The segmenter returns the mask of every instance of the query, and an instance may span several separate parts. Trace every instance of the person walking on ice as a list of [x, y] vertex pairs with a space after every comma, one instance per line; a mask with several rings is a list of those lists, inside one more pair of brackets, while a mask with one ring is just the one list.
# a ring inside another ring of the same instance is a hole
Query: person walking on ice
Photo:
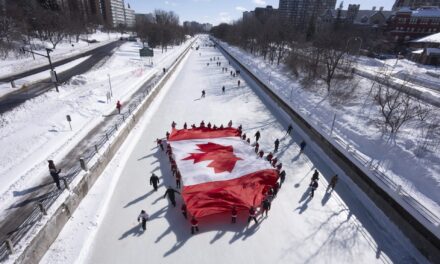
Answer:
[[310, 197], [312, 198], [314, 197], [314, 193], [318, 187], [318, 182], [319, 181], [315, 180], [310, 184], [311, 190], [311, 192]]
[[269, 199], [266, 198], [262, 203], [262, 214], [263, 216], [265, 212], [266, 214], [267, 217], [268, 215], [268, 211], [269, 211], [271, 207], [271, 203]]
[[224, 95], [225, 91], [225, 86], [223, 86], [222, 88], [222, 92]]
[[239, 80], [236, 82], [238, 83], [238, 87], [240, 87], [241, 81]]
[[232, 218], [231, 221], [232, 223], [236, 223], [236, 221], [238, 213], [235, 205], [234, 207], [233, 205], [231, 213]]
[[319, 173], [315, 168], [315, 170], [312, 176], [311, 181], [312, 182], [316, 180], [317, 182], [319, 179]]
[[150, 185], [152, 185], [154, 189], [154, 191], [157, 191], [158, 187], [158, 183], [160, 182], [159, 177], [153, 173], [152, 172], [152, 176], [150, 178]]
[[280, 182], [280, 187], [281, 187], [285, 180], [286, 173], [284, 169], [283, 172], [282, 170], [279, 174]]
[[251, 220], [254, 220], [255, 223], [258, 224], [258, 222], [256, 218], [256, 210], [254, 206], [251, 206], [249, 210], [249, 216], [247, 222], [249, 224]]
[[175, 193], [176, 193], [180, 194], [181, 193], [175, 190], [170, 186], [169, 185], [163, 197], [164, 199], [168, 194], [168, 197], [173, 206], [176, 207]]
[[257, 131], [254, 136], [256, 140], [256, 142], [258, 142], [261, 136], [260, 131]]
[[286, 134], [290, 135], [293, 129], [292, 125], [290, 124], [289, 124]]
[[306, 146], [306, 142], [304, 141], [303, 140], [300, 144], [300, 154], [303, 153], [304, 150]]
[[280, 139], [276, 139], [274, 143], [274, 152], [276, 153], [278, 150], [280, 141], [278, 140]]
[[181, 209], [183, 215], [186, 220], [187, 218], [187, 209], [186, 204], [182, 204]]
[[191, 220], [191, 232], [192, 236], [195, 232], [199, 232], [198, 224], [198, 220], [193, 216]]
[[327, 189], [327, 191], [331, 189], [331, 191], [333, 191], [338, 181], [338, 176], [336, 173], [331, 179]]
[[202, 93], [201, 98], [205, 98], [206, 94], [205, 90], [202, 90]]
[[148, 221], [149, 215], [143, 210], [142, 209], [140, 214], [139, 215], [137, 219], [139, 223], [140, 222], [141, 222], [142, 228], [145, 232], [146, 228], [146, 222]]

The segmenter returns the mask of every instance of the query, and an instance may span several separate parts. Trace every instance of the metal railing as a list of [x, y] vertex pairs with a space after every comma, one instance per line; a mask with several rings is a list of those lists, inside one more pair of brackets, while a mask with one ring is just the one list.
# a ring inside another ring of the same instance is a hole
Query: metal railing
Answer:
[[[440, 224], [440, 217], [436, 213], [432, 211], [417, 200], [399, 184], [396, 183], [391, 177], [384, 173], [381, 169], [380, 163], [374, 163], [373, 160], [364, 155], [347, 142], [341, 137], [337, 135], [334, 131], [332, 132], [330, 127], [317, 120], [313, 119], [312, 114], [303, 109], [303, 111], [299, 111], [303, 115], [308, 115], [307, 120], [309, 123], [314, 125], [315, 129], [318, 128], [321, 134], [325, 134], [327, 139], [332, 139], [331, 142], [336, 145], [345, 150], [344, 152], [349, 154], [366, 169], [369, 171], [368, 175], [374, 176], [374, 178], [391, 190], [401, 198], [400, 200], [433, 225], [438, 228]], [[243, 68], [250, 74], [251, 78], [262, 84], [271, 90], [270, 86], [258, 78], [245, 66], [241, 63], [229, 52], [217, 42], [215, 43], [232, 58]], [[283, 98], [279, 95], [276, 96], [292, 109], [291, 105], [286, 98]]]
[[[153, 88], [158, 89], [162, 88], [176, 68], [176, 66], [186, 54], [194, 42], [192, 42], [172, 63], [168, 68], [172, 70], [168, 72], [154, 75], [154, 77], [149, 79], [136, 93], [135, 97], [131, 101], [127, 107], [127, 110], [119, 115], [119, 118], [115, 119], [110, 126], [91, 146], [84, 151], [81, 158], [84, 160], [86, 165], [91, 165], [89, 170], [93, 170], [95, 165], [96, 167], [100, 163], [91, 161], [100, 154], [99, 152], [103, 153], [109, 149], [108, 143], [112, 141], [112, 137], [117, 133], [119, 129], [129, 118], [134, 112], [143, 102], [149, 95]], [[59, 190], [53, 185], [47, 195], [38, 201], [32, 211], [20, 225], [11, 233], [6, 241], [2, 241], [0, 248], [0, 261], [7, 259], [8, 255], [14, 252], [14, 248], [35, 224], [39, 222], [46, 213], [46, 210], [50, 208], [65, 190]], [[69, 186], [82, 170], [79, 160], [74, 167], [69, 168], [62, 178]]]

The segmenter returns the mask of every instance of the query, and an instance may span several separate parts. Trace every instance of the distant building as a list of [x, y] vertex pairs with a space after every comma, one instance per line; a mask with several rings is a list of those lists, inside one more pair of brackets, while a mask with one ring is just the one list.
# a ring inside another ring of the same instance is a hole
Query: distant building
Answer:
[[[411, 52], [410, 59], [419, 63], [426, 64], [436, 65], [440, 65], [440, 33], [436, 33], [422, 38], [410, 41], [409, 45], [414, 50]], [[439, 77], [440, 79], [440, 76], [436, 76]]]
[[423, 7], [416, 10], [412, 10], [408, 8], [402, 8], [395, 12], [395, 13], [391, 18], [389, 24], [389, 30], [391, 35], [396, 42], [406, 42], [413, 39], [423, 37], [435, 33], [440, 32], [440, 7]]
[[253, 11], [244, 11], [243, 14], [243, 21], [244, 21], [251, 18], [255, 16], [255, 12]]
[[416, 9], [425, 6], [440, 6], [440, 0], [396, 0], [394, 5], [393, 6], [393, 10], [397, 10], [403, 7], [408, 7], [414, 9]]
[[278, 10], [273, 8], [273, 7], [269, 5], [265, 7], [258, 7], [254, 9], [256, 10], [250, 11], [244, 11], [243, 14], [243, 21], [247, 20], [251, 18], [257, 18], [261, 23], [265, 23], [270, 17], [273, 17], [278, 16]]
[[278, 10], [273, 8], [273, 7], [269, 5], [264, 8], [260, 7], [255, 8], [254, 12], [254, 16], [261, 22], [263, 23], [269, 19], [269, 18], [277, 16], [278, 12], [277, 12]]
[[383, 28], [387, 26], [387, 21], [391, 16], [393, 12], [384, 10], [381, 6], [378, 11], [375, 6], [370, 10], [360, 10], [360, 5], [350, 5], [348, 6], [348, 10], [339, 10], [341, 9], [333, 10], [326, 10], [319, 18], [318, 22], [319, 28], [324, 29], [332, 26], [337, 22], [342, 24], [349, 25], [360, 28]]
[[132, 8], [131, 10], [129, 3], [126, 9], [125, 7], [125, 25], [130, 28], [132, 28], [134, 27], [136, 23], [135, 12]]
[[287, 21], [295, 27], [300, 28], [306, 28], [313, 19], [316, 23], [317, 18], [327, 10], [334, 10], [336, 5], [336, 0], [279, 0], [279, 13], [280, 17]]

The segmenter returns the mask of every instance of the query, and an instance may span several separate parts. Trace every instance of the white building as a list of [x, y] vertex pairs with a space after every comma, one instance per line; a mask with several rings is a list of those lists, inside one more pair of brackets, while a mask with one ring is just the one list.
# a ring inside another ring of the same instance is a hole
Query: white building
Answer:
[[135, 15], [135, 11], [129, 7], [131, 6], [129, 4], [127, 8], [125, 8], [125, 25], [130, 28], [133, 28], [135, 26], [136, 22]]

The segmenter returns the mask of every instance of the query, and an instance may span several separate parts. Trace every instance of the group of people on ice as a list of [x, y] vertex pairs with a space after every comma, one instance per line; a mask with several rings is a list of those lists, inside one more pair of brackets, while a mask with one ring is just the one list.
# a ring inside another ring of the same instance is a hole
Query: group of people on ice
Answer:
[[[231, 70], [230, 73], [231, 76], [235, 78], [235, 77], [240, 75], [240, 70]], [[221, 65], [220, 58], [218, 57], [212, 57], [214, 58], [210, 58], [210, 61], [217, 61], [216, 64], [219, 68]], [[228, 67], [222, 67], [222, 73], [228, 73]], [[206, 91], [204, 90], [202, 90], [201, 98], [205, 98], [206, 96]], [[222, 93], [223, 95], [226, 91], [226, 88], [224, 84], [222, 87]], [[241, 80], [237, 80], [237, 85], [239, 88], [241, 84]], [[207, 66], [211, 65], [209, 64], [211, 63], [207, 62]], [[229, 65], [231, 64], [229, 60]]]

